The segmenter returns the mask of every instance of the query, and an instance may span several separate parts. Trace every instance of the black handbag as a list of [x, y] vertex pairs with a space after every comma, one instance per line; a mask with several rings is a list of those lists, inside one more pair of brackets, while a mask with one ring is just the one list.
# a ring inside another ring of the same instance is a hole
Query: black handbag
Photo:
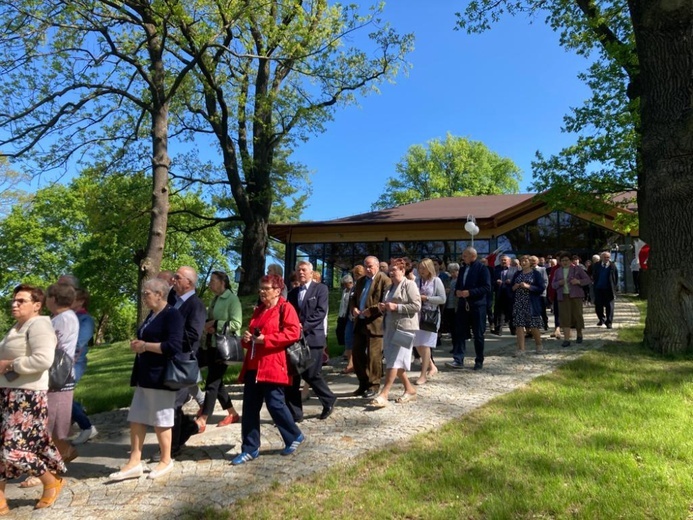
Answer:
[[420, 330], [431, 332], [438, 332], [438, 327], [439, 310], [437, 307], [433, 309], [424, 308], [422, 307], [420, 311], [419, 324]]
[[199, 366], [196, 358], [192, 355], [187, 359], [181, 359], [177, 357], [167, 358], [164, 374], [164, 378], [163, 385], [170, 389], [176, 390], [197, 384], [200, 379], [200, 375]]
[[290, 364], [297, 373], [301, 374], [307, 370], [312, 365], [311, 349], [307, 344], [303, 334], [301, 331], [301, 335], [298, 341], [288, 347], [286, 351], [288, 359]]
[[[306, 341], [302, 330], [299, 339], [294, 343], [288, 346], [286, 350], [287, 358], [290, 366], [299, 375], [306, 371], [311, 366], [312, 362], [311, 350]], [[284, 320], [284, 305], [282, 305], [280, 309], [280, 322], [279, 324], [280, 330], [283, 330]]]
[[225, 323], [222, 333], [215, 333], [216, 347], [216, 362], [224, 364], [231, 364], [241, 362], [244, 360], [244, 350], [241, 344], [240, 338], [233, 331], [230, 335], [228, 332], [228, 322]]
[[49, 370], [49, 390], [58, 391], [74, 381], [73, 372], [73, 360], [66, 352], [56, 347], [54, 360]]

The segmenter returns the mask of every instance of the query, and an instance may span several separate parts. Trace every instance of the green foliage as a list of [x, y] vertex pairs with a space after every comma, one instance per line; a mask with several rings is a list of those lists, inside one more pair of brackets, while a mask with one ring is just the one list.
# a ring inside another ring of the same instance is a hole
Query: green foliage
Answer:
[[[219, 518], [327, 518], [344, 519], [362, 517], [415, 518], [584, 518], [687, 518], [693, 486], [689, 468], [693, 460], [690, 432], [693, 422], [688, 412], [693, 388], [688, 376], [693, 366], [690, 356], [663, 360], [638, 345], [622, 343], [594, 351], [519, 390], [499, 398], [440, 429], [365, 456], [346, 467], [338, 467], [311, 478], [269, 490], [261, 503], [250, 498], [235, 504], [232, 516], [217, 510]], [[310, 500], [319, 494], [320, 501]]]
[[24, 191], [19, 189], [18, 186], [29, 179], [29, 176], [16, 171], [11, 168], [6, 157], [0, 156], [0, 216], [6, 216], [9, 209], [21, 199], [24, 195]]
[[[639, 70], [632, 25], [626, 0], [602, 0], [591, 2], [572, 0], [553, 0], [549, 2], [538, 0], [479, 0], [470, 2], [464, 12], [457, 14], [459, 27], [475, 34], [487, 30], [504, 15], [527, 15], [531, 22], [540, 17], [559, 34], [561, 46], [593, 61], [580, 77], [593, 92], [581, 107], [574, 108], [565, 116], [563, 130], [576, 136], [576, 143], [547, 158], [544, 152], [538, 151], [533, 165], [534, 189], [539, 192], [546, 190], [543, 197], [553, 209], [571, 209], [575, 211], [606, 212], [612, 205], [632, 206], [634, 197], [614, 199], [614, 195], [638, 190], [639, 103], [637, 86]], [[637, 216], [622, 215], [619, 221], [620, 230], [625, 232], [637, 226]]]
[[388, 178], [385, 190], [377, 201], [372, 205], [373, 209], [383, 209], [419, 201], [445, 197], [515, 193], [519, 191], [520, 170], [511, 159], [502, 157], [488, 149], [483, 143], [452, 135], [448, 133], [444, 141], [434, 139], [428, 142], [426, 146], [418, 145], [411, 146], [404, 157], [395, 167], [399, 176]]
[[[90, 310], [99, 324], [99, 340], [110, 341], [131, 337], [136, 322], [137, 268], [135, 261], [137, 252], [145, 248], [149, 224], [149, 176], [142, 174], [104, 176], [100, 169], [87, 169], [69, 185], [56, 184], [40, 190], [27, 202], [16, 205], [0, 224], [0, 294], [7, 295], [19, 282], [30, 282], [44, 287], [57, 279], [61, 273], [74, 273], [91, 295]], [[204, 283], [206, 273], [215, 269], [229, 270], [225, 253], [227, 240], [217, 228], [209, 228], [190, 233], [186, 229], [194, 226], [195, 218], [186, 213], [177, 213], [171, 217], [171, 225], [163, 267], [174, 269], [181, 265], [191, 265], [201, 273], [200, 280]], [[170, 197], [173, 209], [186, 206], [204, 215], [210, 215], [214, 210], [197, 195], [191, 192]]]

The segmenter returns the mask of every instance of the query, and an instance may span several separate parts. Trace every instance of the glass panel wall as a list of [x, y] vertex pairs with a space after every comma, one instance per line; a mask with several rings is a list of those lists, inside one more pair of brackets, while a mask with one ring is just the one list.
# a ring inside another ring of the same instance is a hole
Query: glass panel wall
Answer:
[[[472, 244], [471, 238], [454, 241], [413, 241], [301, 244], [295, 247], [295, 261], [309, 260], [323, 277], [323, 282], [330, 287], [338, 287], [340, 278], [356, 265], [361, 264], [366, 256], [373, 255], [383, 260], [405, 256], [417, 261], [426, 257], [442, 258], [446, 263], [453, 261], [460, 261], [463, 250], [470, 245], [474, 246], [481, 257], [485, 256], [498, 247], [508, 254], [517, 256], [528, 253], [545, 256], [565, 249], [580, 256], [583, 260], [595, 253], [608, 248], [608, 244], [618, 241], [619, 235], [607, 229], [566, 213], [557, 211], [520, 226], [500, 236], [494, 241], [486, 239], [475, 239]], [[293, 266], [287, 266], [287, 275], [293, 271]]]
[[593, 254], [606, 248], [608, 243], [614, 239], [619, 234], [564, 212], [557, 211], [514, 229], [505, 234], [498, 237], [498, 245], [507, 253], [518, 256], [522, 254], [534, 254], [542, 256], [556, 253], [561, 250], [566, 250], [578, 255], [584, 260]]

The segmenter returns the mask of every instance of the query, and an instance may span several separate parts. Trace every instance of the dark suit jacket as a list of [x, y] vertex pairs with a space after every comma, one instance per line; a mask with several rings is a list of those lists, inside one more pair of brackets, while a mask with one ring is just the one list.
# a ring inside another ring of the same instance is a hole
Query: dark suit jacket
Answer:
[[191, 352], [197, 355], [204, 329], [207, 314], [206, 309], [203, 303], [197, 295], [193, 293], [181, 306], [178, 310], [184, 319], [183, 352]]
[[[616, 265], [611, 261], [606, 268], [609, 272], [609, 283], [611, 291], [611, 298], [612, 300], [617, 292], [618, 273]], [[604, 268], [601, 262], [592, 265], [592, 277], [596, 290], [596, 285], [599, 279]]]
[[[383, 336], [383, 316], [378, 308], [378, 303], [382, 302], [386, 293], [389, 289], [392, 283], [389, 277], [384, 273], [379, 271], [373, 278], [367, 297], [365, 309], [370, 309], [370, 317], [364, 319], [368, 329], [371, 334], [377, 336]], [[354, 307], [359, 308], [361, 298], [367, 277], [365, 276], [357, 281], [350, 299], [350, 312]], [[356, 320], [362, 320], [357, 317]]]
[[322, 348], [326, 346], [325, 318], [328, 312], [329, 298], [329, 292], [327, 286], [321, 283], [311, 282], [306, 291], [303, 302], [303, 307], [300, 308], [298, 299], [300, 290], [300, 287], [293, 288], [288, 294], [288, 302], [295, 308], [302, 326], [305, 339], [311, 348]]
[[[455, 290], [467, 290], [471, 293], [466, 299], [471, 305], [484, 306], [487, 304], [487, 298], [491, 298], [491, 285], [489, 269], [477, 260], [470, 264], [462, 266], [457, 279]], [[463, 283], [465, 270], [469, 271], [466, 278], [466, 282]], [[458, 303], [458, 309], [463, 309], [465, 306]], [[460, 298], [460, 303], [465, 299]]]
[[[179, 311], [167, 305], [144, 329], [138, 329], [137, 337], [145, 342], [154, 343], [161, 343], [162, 354], [147, 351], [136, 356], [131, 376], [131, 386], [170, 390], [163, 386], [164, 369], [168, 358], [178, 355], [182, 352], [184, 321]], [[151, 311], [145, 322], [151, 316]]]

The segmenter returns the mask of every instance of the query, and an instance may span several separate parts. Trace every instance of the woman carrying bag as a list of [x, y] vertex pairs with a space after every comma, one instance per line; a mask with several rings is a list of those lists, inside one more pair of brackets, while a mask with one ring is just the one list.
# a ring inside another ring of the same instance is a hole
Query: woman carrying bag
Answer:
[[239, 335], [242, 322], [242, 308], [239, 298], [231, 291], [229, 276], [223, 271], [213, 271], [210, 278], [209, 287], [215, 296], [208, 310], [208, 320], [205, 325], [205, 331], [207, 335], [207, 348], [208, 372], [206, 380], [204, 404], [198, 413], [197, 423], [200, 432], [204, 431], [209, 417], [213, 414], [215, 403], [218, 400], [222, 408], [228, 412], [227, 416], [218, 423], [216, 427], [223, 427], [240, 421], [240, 417], [234, 407], [223, 381], [227, 368], [227, 364], [220, 360], [217, 350], [217, 333], [234, 334]]

